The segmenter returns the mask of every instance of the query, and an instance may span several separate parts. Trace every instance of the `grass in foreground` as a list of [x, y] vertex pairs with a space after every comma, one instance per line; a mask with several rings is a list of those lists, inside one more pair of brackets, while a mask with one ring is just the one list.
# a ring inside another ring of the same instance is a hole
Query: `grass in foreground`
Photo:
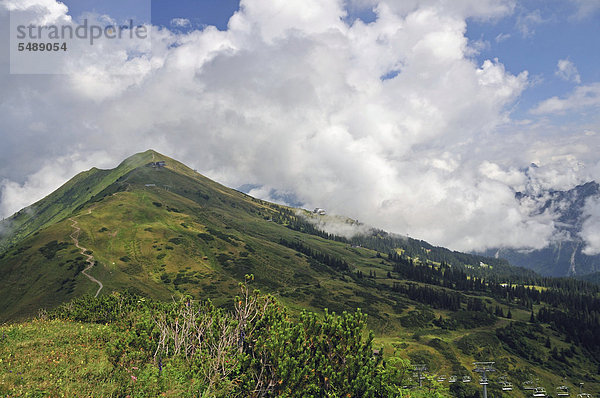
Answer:
[[0, 327], [0, 396], [57, 396], [112, 396], [119, 390], [118, 383], [114, 380], [113, 367], [109, 361], [105, 348], [114, 333], [110, 326], [59, 320], [34, 320], [29, 322]]
[[8, 397], [21, 396], [85, 396], [154, 397], [158, 396], [197, 397], [399, 397], [446, 397], [448, 392], [433, 383], [423, 391], [406, 391], [401, 388], [407, 382], [411, 367], [408, 361], [396, 357], [383, 361], [373, 354], [373, 334], [366, 331], [365, 316], [360, 311], [338, 315], [326, 313], [323, 317], [306, 312], [292, 318], [273, 298], [249, 291], [247, 284], [242, 284], [242, 294], [235, 299], [234, 309], [230, 311], [216, 308], [210, 302], [196, 303], [186, 296], [178, 303], [162, 303], [127, 294], [97, 298], [85, 297], [64, 305], [44, 319], [0, 327], [0, 395]]

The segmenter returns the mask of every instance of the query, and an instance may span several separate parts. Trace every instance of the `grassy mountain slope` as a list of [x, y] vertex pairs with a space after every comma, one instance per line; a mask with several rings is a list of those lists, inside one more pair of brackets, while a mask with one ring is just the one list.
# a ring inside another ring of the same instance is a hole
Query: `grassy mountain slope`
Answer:
[[[377, 267], [375, 252], [365, 249], [350, 251], [348, 245], [293, 231], [271, 220], [282, 211], [279, 206], [260, 201], [210, 181], [175, 161], [155, 154], [154, 158], [167, 161], [166, 168], [147, 167], [144, 162], [151, 157], [143, 153], [124, 163], [145, 164], [125, 173], [112, 171], [114, 182], [100, 190], [71, 213], [67, 213], [71, 206], [62, 210], [62, 220], [31, 234], [3, 253], [0, 262], [5, 277], [0, 283], [0, 311], [5, 319], [14, 315], [34, 313], [40, 307], [50, 307], [79, 294], [92, 293], [97, 287], [80, 273], [85, 261], [69, 236], [73, 231], [71, 217], [76, 220], [82, 231], [79, 239], [82, 245], [92, 252], [98, 264], [91, 273], [105, 284], [105, 292], [127, 288], [160, 298], [167, 298], [179, 291], [184, 291], [198, 297], [208, 296], [220, 302], [220, 297], [227, 297], [246, 273], [254, 273], [260, 281], [259, 285], [270, 291], [280, 290], [283, 296], [293, 296], [298, 306], [306, 306], [313, 300], [321, 308], [329, 303], [332, 308], [339, 305], [334, 299], [328, 299], [321, 303], [302, 292], [302, 286], [318, 286], [321, 281], [326, 283], [325, 287], [340, 294], [353, 295], [352, 288], [346, 287], [339, 272], [315, 261], [279, 243], [282, 237], [290, 241], [303, 237], [310, 246], [327, 245], [325, 252], [335, 256], [343, 256], [360, 267]], [[59, 197], [53, 194], [44, 201], [53, 203], [48, 207], [59, 208], [50, 200]], [[71, 190], [81, 190], [82, 181], [78, 181]]]
[[[87, 263], [70, 236], [74, 232], [73, 221], [82, 229], [78, 241], [97, 261], [89, 273], [104, 284], [101, 295], [126, 290], [165, 301], [186, 293], [197, 299], [211, 298], [218, 306], [231, 307], [238, 282], [251, 273], [256, 276], [256, 287], [274, 295], [294, 313], [304, 308], [322, 312], [325, 307], [338, 312], [360, 308], [369, 315], [369, 326], [377, 332], [377, 341], [387, 356], [396, 354], [426, 364], [435, 374], [467, 374], [474, 360], [495, 360], [499, 369], [517, 383], [537, 374], [549, 388], [568, 376], [571, 384], [581, 379], [599, 392], [598, 361], [590, 352], [590, 348], [575, 343], [561, 328], [529, 321], [531, 311], [537, 312], [548, 304], [535, 298], [535, 292], [550, 290], [576, 292], [573, 288], [555, 281], [543, 280], [527, 270], [513, 268], [503, 261], [454, 252], [419, 241], [394, 237], [381, 231], [348, 240], [319, 232], [295, 209], [264, 202], [211, 181], [178, 162], [152, 151], [132, 156], [115, 169], [84, 172], [51, 195], [31, 207], [36, 212], [23, 212], [12, 219], [14, 233], [5, 240], [13, 243], [0, 253], [0, 320], [5, 321], [35, 315], [40, 308], [50, 309], [77, 296], [94, 294], [99, 287], [81, 273]], [[598, 290], [583, 284], [576, 289], [598, 298]], [[166, 167], [152, 167], [149, 162], [166, 161]], [[503, 315], [488, 312], [499, 308]], [[512, 396], [525, 396], [516, 390]], [[510, 309], [512, 318], [505, 317]]]
[[150, 150], [131, 157], [122, 162], [117, 168], [110, 170], [102, 170], [94, 168], [78, 174], [54, 192], [43, 199], [21, 210], [7, 219], [2, 221], [3, 226], [11, 232], [0, 237], [0, 251], [13, 243], [28, 236], [42, 228], [52, 225], [70, 215], [73, 211], [87, 202], [95, 195], [116, 181], [125, 174], [134, 169], [150, 162], [156, 157], [156, 161], [161, 160], [161, 155]]

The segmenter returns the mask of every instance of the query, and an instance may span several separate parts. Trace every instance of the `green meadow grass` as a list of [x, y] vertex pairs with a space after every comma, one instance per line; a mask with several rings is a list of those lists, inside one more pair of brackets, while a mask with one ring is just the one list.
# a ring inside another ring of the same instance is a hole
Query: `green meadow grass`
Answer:
[[62, 321], [36, 320], [0, 327], [0, 396], [24, 396], [32, 397], [53, 396], [57, 397], [114, 396], [118, 389], [105, 348], [111, 337], [111, 330], [109, 326]]

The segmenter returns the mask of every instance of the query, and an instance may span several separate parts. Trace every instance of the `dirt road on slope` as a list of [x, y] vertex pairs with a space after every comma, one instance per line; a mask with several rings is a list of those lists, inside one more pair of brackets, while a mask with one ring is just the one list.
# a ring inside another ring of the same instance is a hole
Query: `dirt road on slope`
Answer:
[[70, 235], [76, 247], [81, 250], [81, 254], [87, 257], [86, 261], [88, 265], [82, 272], [89, 280], [99, 285], [99, 288], [94, 296], [97, 297], [103, 288], [103, 284], [98, 280], [92, 276], [87, 273], [95, 264], [94, 256], [85, 253], [87, 249], [79, 244], [79, 236], [82, 229], [78, 226], [78, 222], [72, 218], [68, 218], [72, 223], [72, 227], [74, 228], [74, 232]]

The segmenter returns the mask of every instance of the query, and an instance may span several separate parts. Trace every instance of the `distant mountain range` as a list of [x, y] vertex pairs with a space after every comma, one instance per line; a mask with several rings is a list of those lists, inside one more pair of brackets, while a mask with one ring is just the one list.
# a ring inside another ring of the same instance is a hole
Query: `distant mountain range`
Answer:
[[491, 249], [486, 251], [482, 254], [508, 260], [511, 264], [528, 268], [546, 276], [581, 276], [600, 271], [600, 255], [588, 256], [581, 251], [585, 248], [585, 242], [580, 236], [583, 224], [586, 219], [584, 209], [587, 199], [600, 196], [600, 185], [593, 181], [566, 191], [553, 191], [541, 193], [519, 192], [516, 195], [519, 200], [534, 199], [542, 205], [536, 210], [540, 213], [548, 211], [558, 215], [556, 220], [557, 238], [545, 248], [537, 250]]

